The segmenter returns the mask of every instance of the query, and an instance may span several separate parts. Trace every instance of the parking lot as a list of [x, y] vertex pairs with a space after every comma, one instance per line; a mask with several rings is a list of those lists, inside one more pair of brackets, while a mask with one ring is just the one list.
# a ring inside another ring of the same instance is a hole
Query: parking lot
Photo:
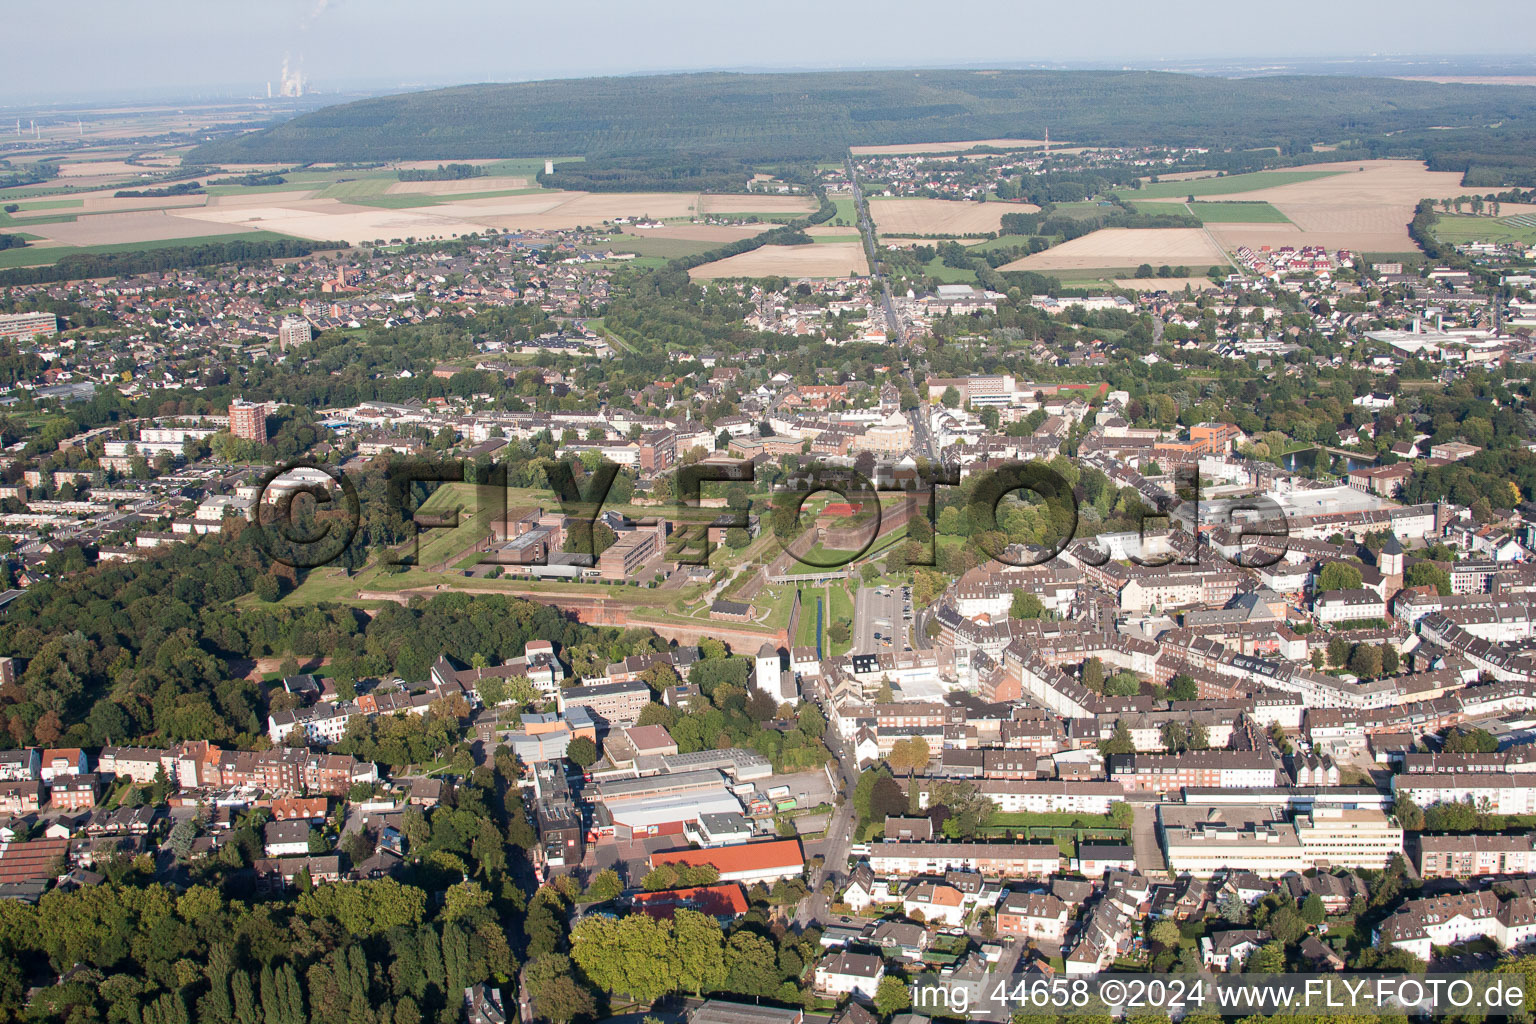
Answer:
[[874, 654], [910, 650], [907, 640], [910, 602], [900, 587], [861, 588], [856, 594], [852, 654]]

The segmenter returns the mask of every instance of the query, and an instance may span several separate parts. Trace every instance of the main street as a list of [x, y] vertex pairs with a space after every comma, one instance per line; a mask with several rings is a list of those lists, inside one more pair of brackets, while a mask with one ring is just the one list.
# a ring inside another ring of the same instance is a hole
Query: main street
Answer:
[[801, 902], [792, 921], [794, 928], [803, 929], [813, 923], [826, 922], [831, 917], [828, 896], [820, 890], [823, 882], [830, 878], [837, 882], [846, 877], [855, 824], [852, 797], [859, 773], [851, 754], [833, 727], [829, 724], [822, 739], [836, 759], [836, 771], [833, 777], [842, 784], [838, 805], [829, 822], [818, 852], [823, 856], [822, 867], [810, 872], [811, 895]]

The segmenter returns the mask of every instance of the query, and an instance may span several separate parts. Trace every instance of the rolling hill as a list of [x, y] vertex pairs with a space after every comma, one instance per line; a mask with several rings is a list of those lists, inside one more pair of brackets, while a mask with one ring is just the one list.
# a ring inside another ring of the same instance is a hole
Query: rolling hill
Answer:
[[1047, 128], [1056, 139], [1093, 144], [1198, 145], [1234, 149], [1364, 139], [1371, 155], [1463, 154], [1466, 162], [1522, 165], [1536, 131], [1536, 89], [1438, 84], [1380, 78], [1305, 76], [1229, 79], [1139, 71], [981, 71], [926, 70], [771, 74], [713, 73], [475, 85], [368, 99], [321, 109], [267, 129], [206, 143], [187, 156], [190, 163], [352, 161], [560, 156], [712, 155], [741, 160], [835, 159], [851, 145], [1038, 136]]

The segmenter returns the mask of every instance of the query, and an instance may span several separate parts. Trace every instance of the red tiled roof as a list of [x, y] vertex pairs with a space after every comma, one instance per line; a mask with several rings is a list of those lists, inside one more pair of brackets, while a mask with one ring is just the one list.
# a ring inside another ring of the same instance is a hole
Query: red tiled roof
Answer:
[[717, 917], [736, 917], [746, 912], [748, 906], [741, 884], [733, 882], [707, 886], [636, 894], [634, 901], [638, 908], [658, 919], [670, 919], [679, 908], [692, 910]]
[[654, 853], [650, 856], [651, 867], [666, 864], [692, 866], [713, 865], [722, 875], [743, 871], [754, 871], [787, 866], [805, 862], [799, 839], [785, 839], [703, 849], [680, 850]]

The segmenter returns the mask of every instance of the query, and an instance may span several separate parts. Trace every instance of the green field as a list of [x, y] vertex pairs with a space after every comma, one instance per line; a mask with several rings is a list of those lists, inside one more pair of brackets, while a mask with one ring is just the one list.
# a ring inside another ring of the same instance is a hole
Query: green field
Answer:
[[997, 249], [1020, 248], [1029, 246], [1030, 236], [1022, 235], [1002, 235], [995, 239], [967, 246], [969, 250], [979, 252], [991, 251]]
[[1529, 215], [1517, 215], [1512, 217], [1496, 218], [1486, 216], [1441, 214], [1435, 222], [1434, 233], [1437, 239], [1451, 244], [1473, 242], [1506, 243], [1528, 245], [1536, 244], [1536, 218]]
[[949, 267], [944, 264], [941, 257], [936, 256], [924, 266], [922, 271], [928, 276], [942, 283], [961, 283], [974, 284], [978, 280], [975, 270]]
[[403, 209], [427, 207], [473, 199], [499, 198], [556, 191], [539, 188], [521, 189], [458, 193], [449, 195], [407, 194], [386, 195], [381, 193], [356, 196], [347, 200], [357, 205], [389, 209]]
[[1118, 212], [1115, 204], [1105, 201], [1091, 200], [1087, 201], [1059, 203], [1051, 207], [1051, 214], [1079, 218], [1100, 217]]
[[80, 215], [72, 213], [51, 214], [42, 216], [23, 218], [16, 218], [0, 209], [0, 226], [24, 227], [55, 223], [74, 223]]
[[829, 235], [813, 236], [813, 243], [818, 244], [845, 243], [858, 243], [862, 241], [862, 236], [856, 233], [845, 235]]
[[390, 186], [397, 182], [394, 175], [381, 176], [368, 177], [345, 181], [338, 181], [329, 185], [319, 192], [318, 198], [332, 198], [340, 200], [354, 200], [385, 195]]
[[237, 238], [252, 241], [276, 241], [289, 239], [293, 236], [267, 231], [251, 231], [225, 234], [104, 245], [29, 247], [16, 249], [0, 250], [0, 269], [51, 264], [68, 255], [86, 253], [98, 254], [104, 253], [144, 251], [228, 242]]
[[[1279, 210], [1267, 202], [1251, 201], [1216, 201], [1184, 204], [1184, 208], [1205, 223], [1290, 223], [1289, 219]], [[1153, 214], [1161, 212], [1174, 212], [1179, 208], [1172, 204], [1148, 203], [1135, 205], [1138, 212]]]
[[642, 257], [653, 257], [667, 260], [691, 256], [710, 251], [718, 247], [720, 243], [701, 240], [670, 238], [658, 238], [635, 235], [620, 234], [609, 236], [605, 243], [587, 247], [596, 250], [610, 248], [616, 252], [633, 253]]
[[854, 200], [850, 197], [835, 197], [832, 201], [837, 211], [833, 218], [828, 223], [834, 226], [842, 226], [857, 227], [858, 221]]
[[1308, 181], [1346, 172], [1342, 170], [1336, 171], [1265, 171], [1181, 181], [1148, 182], [1135, 190], [1120, 190], [1116, 193], [1126, 198], [1169, 198], [1193, 195], [1197, 197], [1233, 194]]

